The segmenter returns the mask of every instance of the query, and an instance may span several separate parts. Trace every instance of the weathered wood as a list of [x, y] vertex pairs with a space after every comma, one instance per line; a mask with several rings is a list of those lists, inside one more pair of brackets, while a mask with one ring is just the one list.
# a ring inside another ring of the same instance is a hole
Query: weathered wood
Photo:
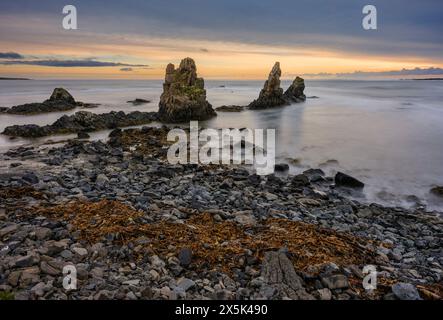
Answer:
[[279, 299], [286, 297], [297, 300], [310, 300], [315, 298], [307, 293], [304, 288], [304, 282], [296, 273], [292, 263], [283, 252], [265, 252], [264, 259], [262, 266], [262, 275], [267, 285], [273, 287], [275, 290], [275, 295], [271, 298]]

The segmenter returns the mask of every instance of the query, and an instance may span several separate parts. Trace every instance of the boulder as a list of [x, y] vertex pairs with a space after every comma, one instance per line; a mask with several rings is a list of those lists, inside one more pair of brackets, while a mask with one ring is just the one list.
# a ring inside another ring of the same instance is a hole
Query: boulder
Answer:
[[305, 85], [304, 80], [303, 78], [297, 76], [292, 83], [289, 88], [285, 91], [284, 95], [287, 100], [294, 102], [301, 102], [306, 100], [306, 96], [304, 94]]
[[280, 63], [276, 62], [273, 67], [269, 74], [268, 79], [265, 83], [263, 88], [260, 93], [258, 98], [248, 105], [249, 109], [263, 109], [286, 105], [288, 104], [288, 100], [284, 97], [283, 90], [280, 86], [280, 80], [281, 74]]
[[356, 189], [363, 189], [364, 187], [364, 183], [348, 175], [341, 172], [338, 172], [335, 176], [335, 185], [338, 187], [342, 187]]
[[160, 98], [159, 109], [159, 116], [162, 121], [167, 122], [176, 123], [185, 122], [193, 120], [206, 120], [217, 115], [210, 103], [206, 99], [206, 91], [204, 87], [204, 82], [203, 78], [198, 78], [196, 66], [194, 60], [190, 58], [186, 58], [182, 60], [178, 69], [172, 64], [168, 64], [166, 70], [165, 81], [163, 85], [163, 92]]

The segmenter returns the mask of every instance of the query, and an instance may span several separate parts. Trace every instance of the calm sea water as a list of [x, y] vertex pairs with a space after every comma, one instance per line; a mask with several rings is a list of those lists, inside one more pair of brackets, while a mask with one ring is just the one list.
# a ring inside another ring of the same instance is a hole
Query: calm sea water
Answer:
[[[414, 195], [425, 201], [430, 209], [443, 210], [443, 204], [429, 195], [430, 188], [436, 185], [443, 185], [443, 81], [306, 81], [306, 96], [317, 96], [317, 99], [309, 99], [304, 103], [261, 111], [247, 111], [240, 113], [219, 113], [218, 117], [201, 124], [208, 127], [221, 128], [226, 127], [275, 128], [277, 132], [277, 153], [279, 162], [292, 162], [297, 158], [297, 163], [291, 166], [291, 172], [296, 173], [311, 167], [321, 167], [331, 175], [338, 170], [346, 172], [366, 182], [365, 195], [367, 201], [393, 205], [408, 206], [407, 196]], [[54, 88], [60, 86], [69, 90], [77, 100], [92, 103], [101, 103], [100, 107], [89, 111], [99, 113], [122, 110], [127, 112], [135, 110], [156, 111], [162, 88], [162, 81], [86, 81], [82, 80], [54, 81], [39, 80], [35, 81], [0, 81], [0, 106], [11, 106], [24, 103], [43, 101], [48, 98]], [[263, 85], [263, 81], [206, 81], [208, 100], [215, 106], [234, 104], [243, 105], [255, 98]], [[0, 115], [0, 132], [8, 125], [33, 123], [41, 125], [52, 123], [63, 114], [72, 114], [73, 112], [55, 113], [33, 116]], [[0, 134], [0, 150], [36, 141], [18, 139], [13, 141]], [[125, 102], [136, 98], [151, 99], [152, 103], [135, 107]], [[105, 138], [108, 132], [99, 132], [92, 137]], [[67, 137], [50, 137], [54, 140]], [[282, 82], [285, 88], [290, 82]]]

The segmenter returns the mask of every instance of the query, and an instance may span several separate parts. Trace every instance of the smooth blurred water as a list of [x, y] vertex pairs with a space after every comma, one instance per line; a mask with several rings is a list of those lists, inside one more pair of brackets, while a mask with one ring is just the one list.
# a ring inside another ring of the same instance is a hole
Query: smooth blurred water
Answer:
[[[340, 170], [355, 176], [366, 183], [365, 193], [367, 200], [386, 204], [407, 206], [412, 204], [406, 201], [407, 195], [415, 195], [428, 203], [429, 207], [442, 210], [443, 204], [429, 195], [430, 187], [443, 184], [443, 81], [306, 81], [306, 96], [319, 96], [302, 103], [284, 107], [258, 111], [245, 111], [241, 113], [219, 113], [217, 118], [201, 123], [202, 126], [218, 128], [275, 128], [277, 132], [277, 153], [279, 162], [289, 162], [293, 173], [301, 172], [309, 167], [321, 167], [331, 175]], [[54, 87], [64, 87], [79, 101], [102, 104], [99, 108], [87, 110], [98, 113], [122, 110], [127, 112], [135, 110], [156, 111], [162, 88], [162, 81], [117, 81], [113, 80], [87, 81], [82, 80], [52, 81], [0, 81], [0, 106], [10, 106], [25, 103], [42, 101], [48, 98]], [[232, 104], [245, 105], [257, 97], [264, 81], [206, 81], [208, 99], [215, 107]], [[36, 123], [41, 125], [52, 123], [64, 113], [52, 113], [35, 116], [0, 115], [0, 131], [10, 124]], [[34, 141], [18, 139], [12, 141], [0, 134], [0, 149]], [[125, 102], [137, 98], [150, 99], [151, 103], [135, 107]], [[97, 133], [94, 137], [105, 138], [108, 132]], [[282, 85], [285, 89], [290, 82], [283, 81]], [[61, 139], [67, 137], [51, 137], [51, 139]]]

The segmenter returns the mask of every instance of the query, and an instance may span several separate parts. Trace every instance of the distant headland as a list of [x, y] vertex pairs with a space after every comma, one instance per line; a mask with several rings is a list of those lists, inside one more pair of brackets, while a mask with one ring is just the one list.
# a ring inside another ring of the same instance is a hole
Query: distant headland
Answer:
[[4, 77], [0, 77], [0, 80], [31, 80], [33, 79], [25, 78], [16, 78]]

